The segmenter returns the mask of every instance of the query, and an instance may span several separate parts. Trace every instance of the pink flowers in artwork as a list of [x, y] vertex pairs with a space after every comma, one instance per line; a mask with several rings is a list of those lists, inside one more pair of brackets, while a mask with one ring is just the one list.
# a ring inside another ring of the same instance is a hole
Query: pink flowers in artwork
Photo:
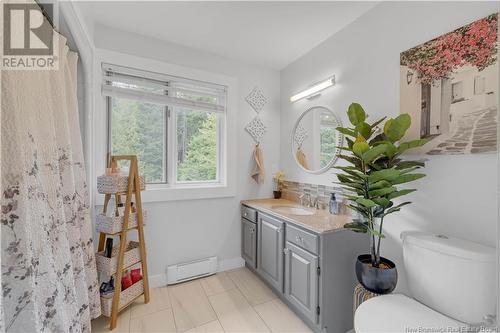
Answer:
[[470, 24], [469, 28], [465, 33], [465, 40], [467, 52], [465, 56], [469, 64], [476, 66], [481, 69], [483, 69], [495, 61], [498, 28], [497, 23], [497, 16], [496, 14], [492, 20], [483, 19]]
[[497, 26], [498, 15], [494, 14], [475, 22], [401, 53], [401, 65], [405, 65], [418, 73], [418, 77], [422, 83], [427, 83], [431, 84], [437, 80], [448, 77], [457, 68], [467, 65], [476, 66], [480, 71], [492, 64], [496, 61], [497, 47]]

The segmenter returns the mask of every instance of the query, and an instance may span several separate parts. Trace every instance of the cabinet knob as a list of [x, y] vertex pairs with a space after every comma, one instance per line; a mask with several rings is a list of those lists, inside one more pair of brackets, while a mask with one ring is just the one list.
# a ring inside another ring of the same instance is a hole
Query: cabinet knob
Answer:
[[289, 249], [288, 248], [284, 248], [283, 251], [284, 254], [287, 255], [289, 254]]

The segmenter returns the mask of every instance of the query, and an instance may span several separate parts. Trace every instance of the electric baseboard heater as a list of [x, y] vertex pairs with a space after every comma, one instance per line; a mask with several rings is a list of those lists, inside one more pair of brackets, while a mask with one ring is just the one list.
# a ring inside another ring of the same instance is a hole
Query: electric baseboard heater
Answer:
[[183, 263], [172, 265], [167, 267], [167, 285], [175, 284], [191, 280], [202, 277], [208, 276], [216, 273], [217, 267], [217, 257], [211, 257], [209, 258], [201, 259]]

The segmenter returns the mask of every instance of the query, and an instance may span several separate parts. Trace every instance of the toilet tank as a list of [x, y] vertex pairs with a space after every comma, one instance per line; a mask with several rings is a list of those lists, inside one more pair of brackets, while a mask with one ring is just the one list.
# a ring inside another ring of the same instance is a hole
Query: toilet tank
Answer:
[[403, 240], [404, 265], [406, 272], [410, 292], [412, 297], [431, 308], [454, 319], [469, 324], [484, 323], [486, 315], [495, 315], [496, 307], [496, 275], [495, 248], [462, 239], [420, 232], [403, 232], [401, 236]]

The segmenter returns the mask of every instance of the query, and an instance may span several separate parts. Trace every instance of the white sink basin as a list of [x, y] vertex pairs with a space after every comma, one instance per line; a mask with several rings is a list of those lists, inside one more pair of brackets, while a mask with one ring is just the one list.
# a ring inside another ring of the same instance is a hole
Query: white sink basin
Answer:
[[295, 206], [288, 206], [280, 205], [282, 206], [277, 205], [279, 206], [272, 206], [271, 208], [276, 211], [279, 212], [287, 214], [296, 215], [301, 215], [303, 216], [312, 215], [316, 213], [312, 210], [301, 207]]

